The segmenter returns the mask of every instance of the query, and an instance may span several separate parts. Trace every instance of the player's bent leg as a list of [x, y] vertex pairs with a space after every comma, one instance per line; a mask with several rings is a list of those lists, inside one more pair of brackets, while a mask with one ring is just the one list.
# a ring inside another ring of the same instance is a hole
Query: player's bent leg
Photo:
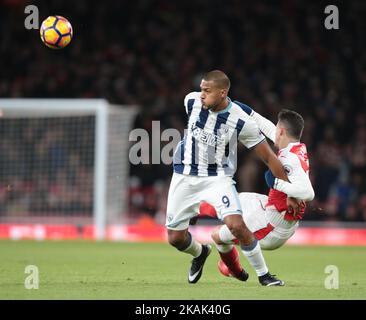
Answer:
[[188, 233], [188, 229], [182, 230], [173, 230], [169, 229], [167, 230], [168, 234], [168, 241], [170, 245], [171, 245], [180, 251], [183, 251], [187, 246], [187, 245], [189, 238]]
[[[215, 244], [224, 244], [224, 243], [220, 238], [220, 229], [223, 227], [221, 226], [217, 226], [217, 227], [213, 229], [211, 233], [211, 237], [213, 240]], [[226, 243], [228, 243], [227, 241]]]
[[191, 255], [195, 258], [192, 261], [188, 276], [188, 283], [196, 283], [201, 278], [204, 264], [207, 258], [211, 252], [211, 247], [209, 244], [205, 245], [201, 244], [194, 239], [187, 229], [183, 230], [174, 230], [168, 229], [168, 240], [170, 244], [180, 251]]
[[[228, 276], [232, 276], [241, 281], [245, 281], [248, 279], [249, 275], [243, 268], [240, 264], [240, 260], [238, 250], [232, 245], [234, 238], [232, 234], [231, 234], [226, 225], [219, 227], [214, 230], [211, 235], [213, 239], [218, 251], [221, 258], [218, 263], [219, 270], [223, 275]], [[228, 235], [227, 238], [231, 238], [226, 242], [228, 243], [223, 242], [220, 236], [220, 230], [225, 228]]]
[[262, 250], [270, 251], [278, 249], [284, 245], [288, 239], [281, 239], [271, 235], [271, 233], [264, 238], [259, 241], [260, 242], [260, 246]]
[[280, 286], [284, 285], [284, 282], [276, 278], [272, 275], [269, 272], [264, 259], [259, 243], [252, 232], [247, 228], [243, 220], [240, 221], [241, 216], [235, 215], [229, 215], [224, 218], [225, 225], [226, 224], [230, 231], [239, 241], [241, 249], [243, 253], [257, 273], [258, 279], [261, 285], [268, 286]]

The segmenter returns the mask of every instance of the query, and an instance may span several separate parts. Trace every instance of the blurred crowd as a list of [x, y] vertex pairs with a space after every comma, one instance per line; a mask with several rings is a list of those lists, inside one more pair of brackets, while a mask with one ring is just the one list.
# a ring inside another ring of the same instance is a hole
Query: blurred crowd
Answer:
[[[340, 22], [340, 30], [328, 30], [324, 28], [325, 4], [298, 0], [248, 2], [239, 0], [204, 0], [186, 1], [152, 0], [91, 2], [87, 1], [32, 1], [39, 7], [41, 19], [55, 13], [69, 18], [74, 28], [74, 39], [68, 48], [58, 51], [47, 49], [40, 41], [38, 31], [24, 30], [24, 6], [29, 2], [20, 0], [2, 0], [0, 4], [0, 51], [3, 63], [0, 75], [0, 97], [69, 97], [86, 98], [103, 97], [116, 104], [132, 104], [141, 106], [141, 112], [134, 123], [135, 127], [151, 130], [151, 120], [161, 120], [161, 129], [176, 128], [182, 132], [187, 122], [182, 100], [188, 92], [198, 90], [202, 74], [213, 69], [223, 70], [231, 79], [230, 97], [243, 102], [276, 123], [277, 113], [283, 108], [293, 109], [302, 114], [305, 120], [303, 140], [307, 145], [310, 158], [311, 176], [317, 198], [309, 205], [305, 220], [366, 221], [366, 60], [364, 39], [366, 3], [360, 0], [338, 3]], [[150, 214], [160, 221], [164, 220], [166, 200], [172, 169], [165, 165], [139, 165], [130, 167], [130, 215]], [[263, 178], [264, 166], [249, 151], [240, 148], [238, 170], [236, 176], [238, 191], [268, 192]], [[67, 179], [70, 174], [60, 170], [50, 181], [59, 181], [59, 189], [70, 183], [76, 190], [78, 181], [85, 172]], [[0, 144], [1, 169], [11, 156], [14, 146], [2, 136]], [[40, 139], [29, 155], [35, 163], [39, 160], [37, 152], [46, 149], [39, 146]], [[51, 186], [38, 179], [39, 189], [51, 190]], [[78, 155], [68, 155], [67, 161], [82, 161]], [[61, 133], [54, 132], [46, 139], [60, 139]], [[27, 168], [6, 168], [15, 173]], [[18, 179], [16, 173], [11, 180]]]

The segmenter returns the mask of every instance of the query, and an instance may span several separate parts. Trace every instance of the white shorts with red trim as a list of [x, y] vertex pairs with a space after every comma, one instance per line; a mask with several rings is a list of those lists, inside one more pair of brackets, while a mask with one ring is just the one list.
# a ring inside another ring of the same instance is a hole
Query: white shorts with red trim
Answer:
[[[298, 221], [287, 221], [283, 219], [283, 214], [279, 212], [273, 207], [265, 207], [269, 198], [265, 195], [254, 193], [240, 193], [239, 196], [240, 203], [243, 211], [243, 219], [247, 226], [254, 234], [259, 241], [261, 248], [265, 250], [273, 250], [282, 246], [295, 232], [298, 226]], [[235, 238], [228, 229], [225, 224], [220, 230], [220, 239], [224, 242], [233, 242]]]

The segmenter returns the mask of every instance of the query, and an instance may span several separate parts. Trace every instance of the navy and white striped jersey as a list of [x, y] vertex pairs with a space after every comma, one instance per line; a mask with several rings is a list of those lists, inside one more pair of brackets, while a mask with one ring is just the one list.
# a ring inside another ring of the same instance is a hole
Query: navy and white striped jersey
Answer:
[[192, 92], [185, 97], [184, 103], [188, 117], [188, 126], [183, 139], [179, 143], [175, 151], [173, 161], [174, 171], [181, 174], [197, 176], [233, 176], [236, 170], [237, 158], [237, 141], [243, 143], [247, 148], [251, 148], [263, 141], [265, 138], [259, 129], [256, 123], [250, 116], [252, 109], [248, 106], [242, 103], [236, 101], [232, 102], [229, 98], [229, 104], [227, 108], [218, 112], [214, 112], [203, 108], [200, 98], [200, 92]]

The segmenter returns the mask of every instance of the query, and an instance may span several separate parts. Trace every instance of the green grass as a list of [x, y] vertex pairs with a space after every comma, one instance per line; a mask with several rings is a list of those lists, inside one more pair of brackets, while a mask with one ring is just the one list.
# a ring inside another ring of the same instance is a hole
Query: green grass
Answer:
[[[216, 267], [218, 256], [214, 249], [206, 264], [203, 275], [199, 283], [193, 285], [187, 284], [187, 271], [191, 260], [190, 256], [180, 253], [167, 244], [154, 243], [150, 244], [137, 243], [85, 242], [64, 242], [0, 241], [0, 299], [366, 299], [366, 247], [302, 247], [286, 246], [276, 251], [264, 252], [270, 270], [286, 282], [286, 287], [260, 287], [254, 272], [242, 256], [241, 261], [251, 275], [246, 283], [221, 276]], [[26, 265], [36, 265], [39, 269], [40, 282], [38, 291], [25, 289], [24, 282], [26, 277], [25, 270]], [[325, 290], [324, 281], [328, 274], [324, 272], [326, 265], [336, 265], [339, 270], [339, 289]]]

